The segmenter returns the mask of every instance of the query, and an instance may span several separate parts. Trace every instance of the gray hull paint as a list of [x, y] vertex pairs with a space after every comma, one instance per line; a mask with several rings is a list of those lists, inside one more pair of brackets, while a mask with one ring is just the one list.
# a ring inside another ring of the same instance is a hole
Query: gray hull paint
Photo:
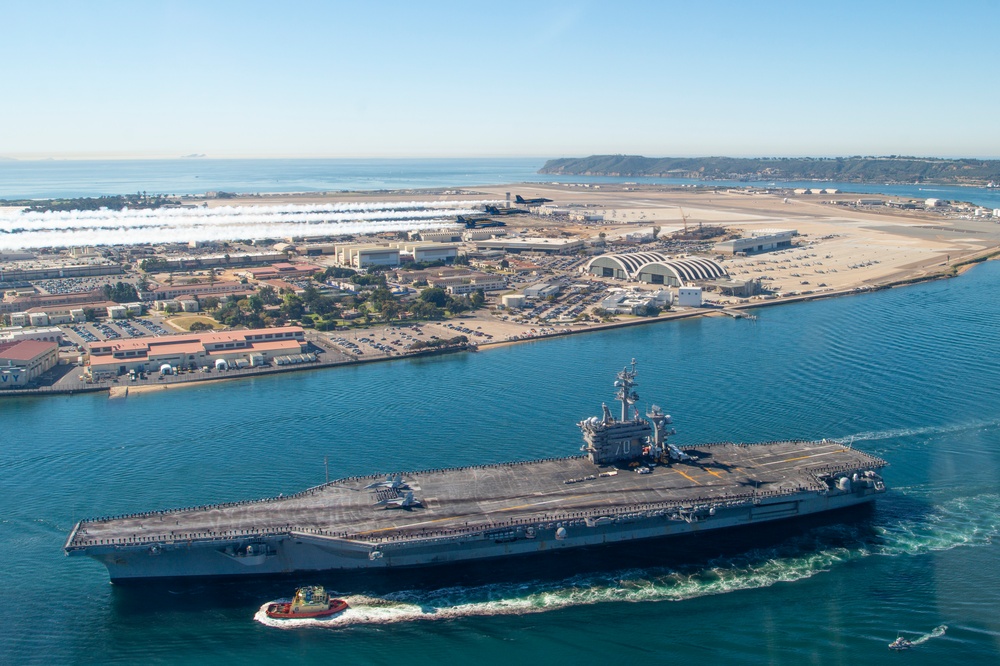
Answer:
[[[686, 512], [637, 510], [631, 514], [563, 520], [508, 527], [444, 538], [356, 541], [293, 531], [284, 535], [245, 539], [195, 540], [152, 547], [143, 545], [95, 547], [69, 553], [87, 555], [105, 564], [114, 583], [137, 580], [279, 575], [301, 572], [342, 572], [431, 566], [513, 556], [537, 554], [574, 548], [675, 536], [819, 514], [871, 502], [883, 489], [862, 488], [849, 492], [812, 492], [788, 495], [768, 501], [710, 508], [708, 504]], [[253, 543], [259, 554], [238, 556], [233, 553], [244, 552], [248, 543]]]

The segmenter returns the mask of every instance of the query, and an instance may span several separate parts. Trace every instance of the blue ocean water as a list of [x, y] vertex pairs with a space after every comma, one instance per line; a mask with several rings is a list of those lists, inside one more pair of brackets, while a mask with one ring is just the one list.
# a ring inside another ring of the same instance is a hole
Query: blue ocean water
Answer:
[[[1000, 424], [999, 263], [990, 261], [955, 279], [856, 296], [759, 309], [757, 322], [716, 318], [663, 323], [541, 341], [486, 351], [205, 385], [111, 401], [101, 394], [0, 400], [0, 544], [3, 548], [0, 663], [174, 663], [423, 664], [624, 663], [858, 664], [887, 657], [887, 644], [900, 633], [920, 643], [900, 658], [912, 664], [994, 664], [1000, 656], [1000, 549]], [[885, 477], [891, 488], [870, 516], [846, 523], [803, 528], [733, 550], [677, 561], [670, 542], [651, 547], [643, 560], [600, 560], [584, 571], [542, 571], [533, 565], [493, 583], [417, 576], [404, 587], [350, 589], [353, 622], [279, 630], [253, 620], [262, 603], [289, 593], [293, 583], [242, 583], [138, 591], [109, 585], [106, 570], [93, 560], [63, 557], [61, 547], [75, 520], [85, 517], [291, 493], [324, 480], [324, 457], [335, 476], [573, 454], [580, 443], [575, 421], [593, 414], [612, 396], [611, 376], [634, 356], [638, 360], [641, 408], [655, 401], [674, 415], [678, 443], [786, 438], [837, 438], [889, 460]]]
[[364, 191], [503, 184], [537, 179], [536, 171], [545, 160], [517, 158], [463, 159], [213, 159], [192, 158], [161, 160], [93, 160], [0, 161], [0, 198], [34, 198], [113, 195], [146, 192], [178, 195], [220, 191], [248, 193], [335, 191], [343, 190]]
[[750, 183], [734, 181], [693, 181], [689, 179], [561, 176], [537, 174], [546, 160], [540, 158], [354, 159], [224, 159], [191, 158], [158, 160], [78, 160], [0, 161], [0, 199], [100, 196], [140, 192], [181, 195], [218, 191], [254, 193], [332, 191], [370, 191], [448, 187], [453, 188], [528, 182], [581, 183], [595, 184], [629, 182], [682, 185], [733, 186], [831, 187], [849, 192], [882, 194], [919, 199], [932, 198], [967, 201], [992, 208], [1000, 208], [1000, 189], [931, 185], [867, 185], [851, 183], [786, 181]]

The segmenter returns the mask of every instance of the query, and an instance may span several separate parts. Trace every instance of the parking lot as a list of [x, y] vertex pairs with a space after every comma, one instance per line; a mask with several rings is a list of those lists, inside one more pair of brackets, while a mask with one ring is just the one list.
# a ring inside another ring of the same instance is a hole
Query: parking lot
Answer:
[[355, 358], [369, 358], [383, 356], [398, 356], [406, 354], [417, 340], [425, 339], [421, 324], [414, 325], [377, 327], [355, 331], [345, 331], [327, 334], [327, 339], [339, 348]]
[[115, 320], [80, 323], [62, 326], [67, 338], [75, 344], [80, 345], [87, 343], [123, 339], [166, 335], [170, 334], [162, 326], [146, 319], [133, 319], [131, 320]]

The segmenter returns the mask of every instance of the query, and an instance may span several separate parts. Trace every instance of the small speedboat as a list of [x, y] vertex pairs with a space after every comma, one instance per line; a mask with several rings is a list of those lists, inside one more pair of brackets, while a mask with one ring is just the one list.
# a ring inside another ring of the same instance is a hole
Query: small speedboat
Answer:
[[297, 589], [291, 602], [277, 602], [269, 604], [265, 612], [268, 617], [276, 619], [319, 618], [328, 617], [346, 610], [349, 606], [343, 599], [332, 598], [322, 586], [308, 586]]
[[908, 649], [913, 646], [912, 642], [905, 638], [901, 637], [897, 637], [893, 642], [888, 645], [889, 649], [894, 650], [899, 650], [899, 651]]

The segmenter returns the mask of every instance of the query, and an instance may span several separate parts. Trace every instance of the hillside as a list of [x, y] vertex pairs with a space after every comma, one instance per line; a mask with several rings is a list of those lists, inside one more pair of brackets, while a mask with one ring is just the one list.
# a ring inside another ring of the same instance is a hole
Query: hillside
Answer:
[[759, 181], [774, 180], [818, 180], [863, 183], [927, 183], [983, 186], [990, 182], [1000, 182], [1000, 160], [922, 158], [893, 156], [879, 157], [807, 158], [732, 158], [728, 157], [662, 158], [622, 155], [595, 155], [583, 158], [568, 158], [548, 160], [539, 172], [545, 174], [633, 177], [662, 177], [719, 180]]

